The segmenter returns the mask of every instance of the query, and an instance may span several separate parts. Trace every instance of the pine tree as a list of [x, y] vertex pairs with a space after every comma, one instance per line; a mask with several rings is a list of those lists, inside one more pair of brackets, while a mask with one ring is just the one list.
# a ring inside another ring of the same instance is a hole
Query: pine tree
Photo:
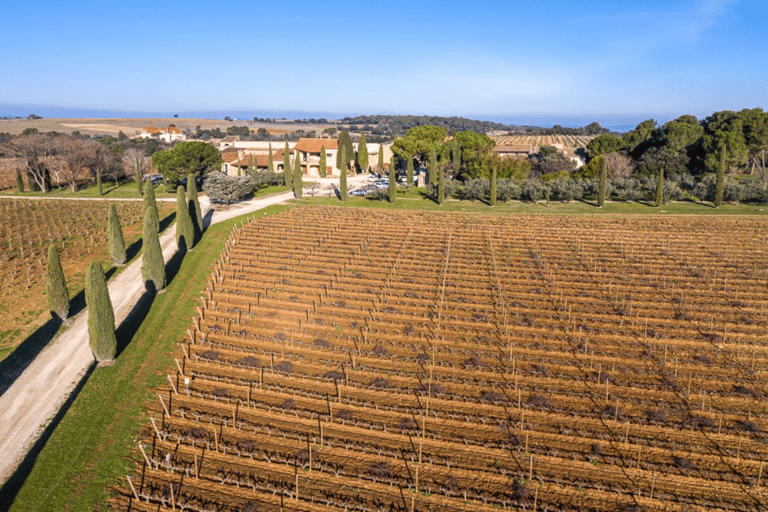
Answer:
[[96, 175], [97, 189], [99, 196], [103, 196], [103, 188], [101, 174], [101, 169], [97, 167], [96, 171]]
[[460, 171], [461, 161], [461, 151], [460, 144], [455, 139], [452, 146], [453, 170], [454, 176], [458, 175]]
[[271, 144], [270, 142], [269, 147], [268, 168], [268, 170], [270, 174], [274, 173], [274, 169], [273, 154]]
[[319, 173], [321, 178], [325, 178], [327, 175], [327, 158], [325, 146], [323, 145], [321, 148], [319, 166]]
[[16, 178], [16, 184], [17, 192], [22, 193], [24, 192], [24, 184], [21, 172], [17, 171]]
[[605, 159], [603, 159], [600, 170], [599, 175], [598, 188], [597, 207], [603, 207], [606, 198], [607, 180], [607, 164]]
[[395, 161], [395, 157], [393, 156], [390, 161], [389, 174], [389, 180], [388, 199], [389, 203], [394, 204], [396, 200], [396, 178]]
[[143, 237], [142, 276], [147, 290], [154, 292], [161, 290], [165, 285], [165, 265], [159, 240], [159, 222], [156, 208], [149, 207], [145, 209], [143, 228]]
[[437, 167], [436, 152], [434, 148], [430, 153], [429, 162], [429, 182], [433, 185], [437, 184]]
[[298, 156], [295, 159], [295, 164], [293, 184], [294, 192], [294, 196], [297, 198], [302, 198], [303, 192], [303, 182], [301, 165]]
[[157, 207], [155, 194], [154, 187], [149, 183], [144, 195], [142, 208], [145, 212], [147, 208], [151, 208], [154, 210], [156, 218], [159, 218], [159, 213]]
[[384, 160], [383, 149], [383, 145], [380, 144], [379, 148], [378, 157], [377, 173], [381, 173], [383, 172]]
[[490, 202], [491, 206], [495, 206], [497, 202], [497, 169], [495, 165], [493, 165], [492, 172], [490, 187]]
[[179, 251], [186, 251], [192, 249], [194, 242], [194, 228], [189, 213], [188, 205], [185, 192], [183, 186], [177, 186], [177, 192], [176, 215], [177, 226], [176, 224], [176, 238], [177, 246]]
[[143, 195], [143, 179], [141, 171], [141, 166], [140, 161], [137, 157], [136, 162], [136, 173], [135, 178], [137, 185], [137, 191], [139, 196]]
[[361, 135], [358, 143], [357, 162], [357, 166], [362, 172], [367, 173], [369, 165], [369, 160], [365, 136], [361, 131]]
[[69, 295], [58, 251], [55, 245], [51, 244], [49, 248], [47, 265], [46, 270], [46, 282], [47, 304], [52, 316], [57, 317], [63, 320], [68, 317], [69, 305]]
[[[346, 201], [348, 196], [347, 195], [347, 185], [346, 166], [342, 166], [340, 169], [340, 178], [339, 183], [340, 197], [341, 201]], [[339, 155], [340, 161], [344, 161], [346, 157], [345, 153], [346, 151], [344, 146], [339, 147]]]
[[445, 201], [445, 177], [441, 168], [438, 172], [437, 182], [438, 196], [438, 204], [443, 205]]
[[716, 176], [714, 206], [718, 209], [722, 202], [724, 191], [724, 184], [726, 165], [727, 145], [723, 144], [721, 148], [720, 162]]
[[283, 168], [284, 182], [286, 187], [291, 188], [292, 186], [292, 179], [291, 175], [292, 173], [292, 169], [290, 163], [290, 150], [287, 140], [285, 144]]
[[656, 190], [655, 205], [657, 207], [661, 207], [663, 200], [664, 176], [664, 169], [660, 168], [658, 173]]
[[89, 343], [94, 356], [97, 361], [105, 361], [115, 359], [117, 344], [115, 333], [115, 321], [114, 312], [103, 270], [100, 262], [91, 262], [87, 269], [85, 291], [86, 304], [88, 308], [88, 321]]
[[202, 233], [202, 215], [196, 185], [195, 175], [191, 172], [187, 177], [188, 196], [189, 208], [189, 213], [195, 235], [198, 239]]
[[108, 243], [110, 256], [114, 264], [119, 265], [123, 265], [127, 260], [125, 243], [119, 218], [116, 210], [116, 206], [113, 202], [109, 207], [108, 226]]

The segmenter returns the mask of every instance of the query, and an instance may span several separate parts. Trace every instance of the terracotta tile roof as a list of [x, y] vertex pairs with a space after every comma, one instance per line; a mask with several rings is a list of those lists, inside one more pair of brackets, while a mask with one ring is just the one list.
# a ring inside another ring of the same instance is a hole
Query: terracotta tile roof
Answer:
[[294, 149], [300, 151], [311, 153], [320, 153], [322, 146], [325, 146], [325, 150], [338, 149], [338, 139], [302, 138], [296, 144]]
[[499, 153], [529, 153], [533, 151], [533, 146], [529, 145], [501, 145], [493, 148], [493, 151]]
[[148, 127], [143, 128], [143, 131], [147, 133], [153, 134], [156, 133], [162, 133], [162, 131], [156, 127], [152, 126], [148, 126]]
[[176, 127], [172, 127], [170, 126], [166, 128], [166, 132], [170, 134], [181, 134], [182, 132], [181, 130]]

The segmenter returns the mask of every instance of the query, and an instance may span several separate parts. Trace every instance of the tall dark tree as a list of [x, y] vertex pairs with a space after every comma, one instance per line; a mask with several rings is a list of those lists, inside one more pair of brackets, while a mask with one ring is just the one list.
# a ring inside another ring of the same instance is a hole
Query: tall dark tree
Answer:
[[302, 198], [303, 194], [303, 181], [301, 164], [298, 155], [295, 159], [295, 164], [293, 182], [293, 189], [295, 198]]
[[139, 161], [137, 158], [135, 165], [135, 178], [137, 186], [137, 192], [139, 196], [143, 195], [143, 178], [141, 170], [141, 166]]
[[46, 270], [46, 288], [48, 309], [53, 317], [57, 317], [63, 320], [68, 317], [69, 305], [69, 295], [58, 251], [55, 245], [51, 244], [49, 248]]
[[490, 191], [489, 198], [491, 206], [495, 206], [497, 202], [497, 167], [493, 165], [490, 186]]
[[290, 149], [287, 141], [286, 141], [284, 150], [283, 163], [283, 173], [285, 186], [291, 188], [293, 183], [292, 178], [292, 170], [290, 162]]
[[89, 343], [94, 356], [97, 361], [106, 361], [114, 359], [116, 354], [117, 344], [115, 333], [115, 321], [114, 312], [101, 262], [91, 262], [87, 269], [85, 291], [86, 304], [88, 308], [88, 321]]
[[165, 285], [165, 264], [159, 239], [159, 222], [156, 208], [149, 207], [145, 209], [143, 227], [142, 254], [142, 276], [147, 290], [154, 292], [161, 290]]
[[321, 148], [319, 164], [319, 173], [321, 178], [325, 178], [327, 175], [327, 156], [324, 144]]
[[724, 184], [726, 164], [727, 148], [727, 144], [722, 144], [720, 151], [720, 164], [717, 171], [716, 178], [716, 182], [714, 204], [715, 208], [719, 208], [722, 202], [724, 190]]
[[203, 228], [201, 207], [200, 207], [195, 177], [194, 174], [189, 174], [187, 184], [187, 194], [189, 206], [188, 207], [189, 215], [193, 226], [193, 230], [198, 239], [202, 234]]
[[22, 193], [24, 192], [24, 184], [21, 172], [17, 171], [16, 178], [16, 184], [17, 192]]
[[458, 141], [454, 140], [452, 147], [453, 171], [455, 176], [460, 173], [461, 161], [461, 149], [460, 145]]
[[388, 198], [389, 203], [394, 204], [396, 200], [396, 180], [395, 157], [393, 156], [390, 161], [389, 173], [389, 177]]
[[413, 186], [414, 174], [414, 160], [408, 155], [406, 155], [407, 164], [406, 171], [406, 180], [408, 186]]
[[367, 149], [365, 135], [361, 131], [361, 135], [358, 143], [357, 160], [357, 166], [361, 172], [366, 173], [368, 172], [369, 162], [368, 152]]
[[[341, 201], [346, 201], [348, 197], [347, 184], [346, 165], [341, 166], [339, 171], [340, 175], [339, 183], [340, 197]], [[339, 159], [343, 162], [346, 157], [346, 148], [342, 146], [339, 149]]]
[[101, 168], [97, 166], [96, 171], [96, 175], [97, 189], [99, 196], [103, 196], [103, 187], [101, 175]]
[[437, 176], [438, 172], [437, 169], [437, 165], [436, 150], [433, 148], [430, 153], [429, 158], [429, 182], [432, 186], [437, 184]]
[[157, 207], [156, 198], [154, 188], [150, 183], [147, 187], [143, 199], [143, 203], [142, 208], [145, 212], [147, 208], [151, 208], [154, 210], [156, 218], [159, 218], [159, 213]]
[[377, 168], [376, 172], [379, 173], [383, 173], [384, 164], [383, 145], [379, 144], [378, 157]]
[[348, 169], [349, 165], [349, 162], [355, 158], [355, 153], [353, 145], [349, 133], [345, 131], [341, 131], [338, 138], [339, 154], [341, 154], [341, 148], [343, 147], [345, 151], [344, 154], [346, 158], [342, 161], [337, 161], [337, 167], [340, 169]]
[[438, 204], [442, 205], [445, 201], [445, 178], [444, 173], [442, 169], [438, 169], [437, 174], [438, 174], [437, 179], [437, 192], [438, 197], [437, 198]]
[[664, 176], [664, 169], [660, 168], [658, 172], [657, 181], [655, 201], [655, 207], [661, 207], [663, 200]]
[[606, 198], [607, 180], [607, 164], [604, 158], [600, 169], [598, 182], [598, 186], [597, 207], [603, 207]]
[[269, 146], [268, 167], [269, 174], [274, 173], [274, 165], [272, 148], [270, 142]]
[[176, 238], [177, 246], [179, 251], [186, 251], [192, 248], [194, 243], [194, 228], [189, 213], [189, 209], [184, 188], [183, 186], [177, 186], [176, 218], [177, 223], [176, 228]]
[[116, 210], [116, 206], [113, 202], [109, 207], [108, 226], [108, 242], [110, 257], [113, 263], [117, 265], [123, 265], [127, 259], [125, 243], [119, 218]]

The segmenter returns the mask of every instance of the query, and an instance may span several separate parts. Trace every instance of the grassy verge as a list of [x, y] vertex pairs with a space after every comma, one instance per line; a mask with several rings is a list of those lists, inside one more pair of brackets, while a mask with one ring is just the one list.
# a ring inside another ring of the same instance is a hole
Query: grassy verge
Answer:
[[286, 191], [293, 190], [285, 186], [269, 185], [263, 185], [259, 190], [255, 191], [253, 197], [257, 198]]
[[[79, 198], [132, 199], [141, 199], [137, 192], [137, 186], [135, 181], [128, 181], [120, 182], [119, 186], [115, 187], [114, 181], [109, 182], [105, 181], [102, 185], [103, 196], [98, 194], [98, 190], [96, 185], [88, 185], [79, 189], [74, 192], [68, 187], [54, 188], [50, 191], [46, 193], [40, 192], [28, 192], [18, 193], [15, 189], [3, 191], [2, 196], [23, 197], [44, 197], [67, 198]], [[168, 186], [168, 193], [165, 189], [165, 186], [161, 184], [155, 187], [155, 193], [157, 198], [176, 198], [175, 190]], [[150, 186], [149, 182], [144, 182], [144, 187]]]
[[552, 202], [548, 204], [544, 201], [537, 203], [514, 201], [499, 203], [493, 207], [483, 201], [447, 200], [442, 206], [426, 196], [424, 189], [413, 189], [406, 194], [398, 194], [395, 204], [364, 197], [351, 197], [344, 204], [335, 197], [310, 197], [295, 201], [305, 204], [407, 210], [479, 213], [488, 214], [548, 214], [571, 215], [610, 215], [614, 214], [635, 215], [678, 215], [682, 214], [699, 215], [768, 215], [768, 206], [743, 204], [723, 204], [718, 210], [709, 203], [702, 204], [694, 202], [676, 202], [664, 205], [659, 208], [643, 202], [606, 202], [603, 208], [598, 208], [590, 201]]
[[[129, 457], [135, 444], [135, 434], [148, 423], [142, 405], [153, 399], [152, 390], [166, 380], [165, 374], [174, 371], [173, 354], [177, 350], [176, 343], [183, 339], [195, 313], [194, 307], [205, 286], [212, 266], [224, 248], [225, 241], [232, 228], [251, 214], [210, 226], [200, 244], [184, 257], [178, 272], [164, 292], [156, 296], [141, 324], [112, 367], [98, 368], [90, 377], [38, 456], [33, 468], [18, 493], [10, 511], [45, 510], [107, 510], [108, 489], [126, 477], [133, 467]], [[288, 207], [278, 205], [259, 210], [258, 215], [277, 213]]]

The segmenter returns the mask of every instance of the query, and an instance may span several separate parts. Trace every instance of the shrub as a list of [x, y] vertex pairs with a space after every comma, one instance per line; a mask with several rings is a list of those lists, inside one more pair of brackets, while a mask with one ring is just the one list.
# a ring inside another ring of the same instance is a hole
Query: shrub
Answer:
[[[202, 188], [213, 203], [232, 204], [240, 201], [251, 195], [256, 187], [256, 180], [250, 176], [237, 177], [229, 176], [221, 172], [209, 174]], [[260, 173], [262, 179], [270, 178], [270, 174], [278, 176], [268, 171], [263, 171]]]
[[499, 179], [497, 182], [497, 201], [506, 202], [512, 199], [520, 199], [521, 193], [521, 188], [520, 183], [515, 179], [510, 178], [506, 179]]
[[476, 201], [488, 195], [490, 187], [490, 183], [488, 179], [484, 178], [477, 178], [471, 179], [465, 181], [461, 194], [462, 198], [466, 200]]
[[566, 202], [576, 199], [581, 199], [583, 195], [583, 188], [581, 180], [575, 180], [567, 177], [555, 179], [549, 183], [550, 193], [551, 199]]
[[535, 179], [529, 179], [522, 183], [521, 192], [521, 199], [528, 200], [534, 202], [539, 201], [546, 196], [547, 190], [547, 186], [542, 181]]

